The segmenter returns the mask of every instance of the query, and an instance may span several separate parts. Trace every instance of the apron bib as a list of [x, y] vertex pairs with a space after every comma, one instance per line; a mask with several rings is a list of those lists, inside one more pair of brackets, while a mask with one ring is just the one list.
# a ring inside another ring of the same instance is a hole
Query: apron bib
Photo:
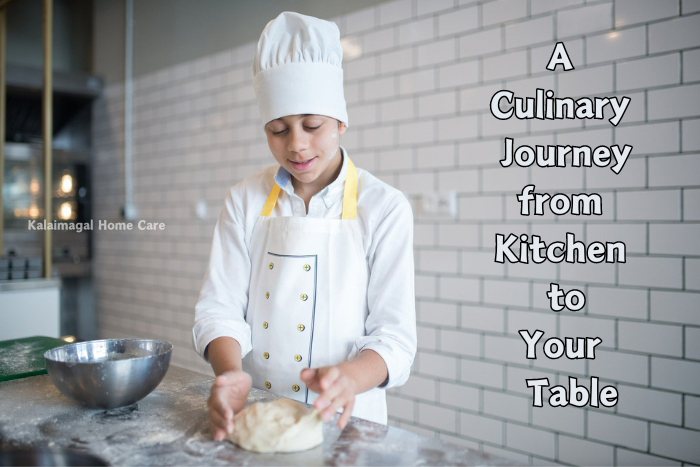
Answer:
[[[349, 158], [344, 189], [342, 219], [330, 219], [299, 217], [271, 217], [281, 188], [275, 184], [255, 225], [250, 245], [251, 273], [248, 310], [245, 318], [251, 328], [253, 350], [243, 359], [244, 369], [250, 373], [254, 386], [311, 405], [318, 395], [308, 389], [299, 376], [302, 369], [333, 365], [347, 361], [355, 340], [365, 335], [364, 324], [368, 314], [367, 297], [369, 270], [365, 257], [361, 233], [356, 219], [358, 178], [355, 166]], [[353, 415], [380, 423], [386, 423], [386, 402], [384, 389], [376, 388], [356, 396]]]

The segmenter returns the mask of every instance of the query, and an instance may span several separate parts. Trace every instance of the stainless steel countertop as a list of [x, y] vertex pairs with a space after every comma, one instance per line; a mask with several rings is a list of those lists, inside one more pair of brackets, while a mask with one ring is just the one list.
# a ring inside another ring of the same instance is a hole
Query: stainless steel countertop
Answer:
[[[92, 453], [115, 465], [424, 465], [513, 465], [508, 460], [487, 455], [394, 427], [377, 424], [353, 417], [342, 432], [333, 421], [324, 424], [324, 443], [315, 449], [292, 454], [260, 454], [242, 450], [227, 440], [213, 442], [208, 426], [206, 404], [213, 378], [208, 376], [172, 365], [161, 384], [145, 398], [130, 406], [112, 410], [88, 409], [60, 395], [47, 374], [0, 383], [0, 448], [45, 446], [64, 447]], [[276, 395], [253, 388], [247, 403], [276, 399]]]
[[53, 288], [61, 288], [61, 282], [60, 278], [43, 278], [41, 279], [28, 279], [6, 280], [0, 281], [0, 292], [4, 291], [25, 290], [30, 289]]

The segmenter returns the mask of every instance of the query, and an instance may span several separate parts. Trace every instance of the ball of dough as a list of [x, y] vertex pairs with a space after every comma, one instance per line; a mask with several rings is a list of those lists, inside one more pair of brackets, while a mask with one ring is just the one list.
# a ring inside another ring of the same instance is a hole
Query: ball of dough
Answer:
[[264, 453], [277, 452], [290, 452], [301, 451], [313, 448], [322, 443], [323, 439], [322, 428], [323, 424], [319, 412], [311, 409], [291, 399], [281, 398], [271, 402], [261, 402], [255, 403], [238, 413], [234, 418], [234, 432], [228, 437], [232, 442], [246, 450]]

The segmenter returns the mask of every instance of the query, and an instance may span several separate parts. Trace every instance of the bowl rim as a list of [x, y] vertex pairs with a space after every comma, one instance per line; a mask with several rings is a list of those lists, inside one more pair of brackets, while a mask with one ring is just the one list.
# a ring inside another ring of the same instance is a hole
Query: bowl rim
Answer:
[[[69, 343], [64, 345], [60, 345], [47, 350], [44, 353], [44, 358], [50, 361], [60, 363], [68, 363], [88, 365], [93, 364], [103, 364], [109, 362], [120, 362], [133, 360], [146, 359], [161, 356], [172, 352], [174, 346], [168, 341], [158, 339], [138, 338], [107, 338], [105, 339], [99, 339], [80, 342]], [[132, 357], [122, 360], [106, 360], [98, 361], [76, 362], [66, 362], [66, 361], [50, 357], [49, 354], [57, 349], [62, 349], [90, 343], [107, 342], [110, 341], [139, 341], [156, 342], [165, 344], [165, 350], [159, 353], [155, 353], [152, 355], [137, 357]]]

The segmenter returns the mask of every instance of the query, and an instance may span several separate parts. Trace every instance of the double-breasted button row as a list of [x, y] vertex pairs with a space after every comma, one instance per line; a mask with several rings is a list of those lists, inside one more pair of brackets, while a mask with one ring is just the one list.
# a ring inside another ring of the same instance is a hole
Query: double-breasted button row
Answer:
[[[300, 386], [296, 384], [293, 384], [292, 386], [292, 390], [295, 392], [297, 392], [300, 390]], [[268, 381], [265, 382], [265, 386], [267, 389], [271, 389], [271, 383]]]
[[[309, 271], [311, 270], [311, 266], [308, 264], [304, 264], [303, 269], [308, 272]], [[274, 268], [274, 264], [275, 263], [271, 262], [268, 264], [268, 268], [271, 270]]]
[[[297, 362], [301, 362], [303, 358], [300, 354], [296, 354], [293, 359]], [[265, 359], [269, 359], [270, 355], [269, 352], [263, 352], [263, 356]]]
[[[301, 294], [300, 297], [301, 300], [304, 301], [308, 300], [308, 295], [306, 294]], [[265, 294], [266, 299], [268, 299], [270, 298], [270, 294], [271, 293], [267, 292]]]
[[[306, 328], [304, 324], [297, 324], [297, 331], [303, 332]], [[307, 301], [309, 297], [306, 293], [302, 293], [299, 298], [303, 301]], [[296, 354], [293, 359], [297, 362], [301, 362], [303, 358], [300, 354]], [[292, 390], [297, 393], [300, 389], [300, 386], [297, 384], [292, 384]], [[303, 264], [303, 270], [307, 272], [311, 270], [310, 264]], [[263, 352], [263, 357], [268, 360], [270, 356], [269, 352]], [[271, 384], [269, 381], [265, 381], [265, 386], [267, 389], [271, 389]], [[274, 263], [269, 261], [268, 267], [271, 271], [274, 267]], [[266, 320], [263, 324], [263, 328], [267, 329], [269, 325]], [[268, 290], [265, 294], [266, 299], [270, 299], [270, 293]]]
[[[296, 328], [297, 328], [298, 331], [303, 332], [305, 329], [305, 325], [303, 324], [298, 324]], [[268, 328], [269, 324], [267, 321], [264, 321], [263, 324], [263, 328], [266, 329]]]

